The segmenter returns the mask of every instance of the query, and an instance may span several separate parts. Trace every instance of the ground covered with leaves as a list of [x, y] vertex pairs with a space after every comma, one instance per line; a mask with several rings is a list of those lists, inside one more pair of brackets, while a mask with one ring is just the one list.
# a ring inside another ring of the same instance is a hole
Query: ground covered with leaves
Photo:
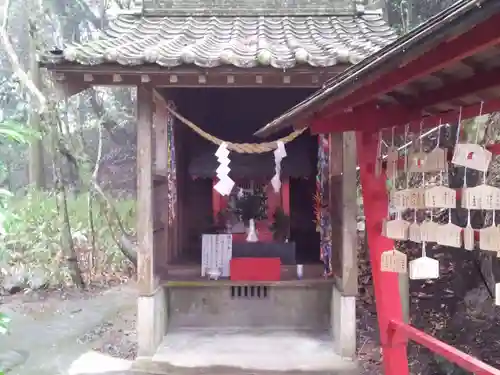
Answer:
[[[411, 324], [431, 335], [457, 348], [478, 358], [495, 367], [500, 369], [500, 307], [494, 306], [494, 302], [478, 271], [475, 261], [477, 254], [465, 250], [440, 247], [429, 251], [430, 255], [440, 260], [441, 276], [438, 280], [411, 281], [410, 285], [411, 305]], [[379, 344], [377, 318], [369, 258], [363, 238], [360, 238], [359, 267], [360, 294], [358, 300], [358, 357], [366, 375], [378, 374], [382, 373], [381, 361], [382, 355]], [[411, 344], [409, 348], [410, 373], [416, 375], [463, 375], [468, 373], [419, 345]], [[413, 259], [419, 256], [420, 249], [416, 247], [408, 249], [409, 259]]]

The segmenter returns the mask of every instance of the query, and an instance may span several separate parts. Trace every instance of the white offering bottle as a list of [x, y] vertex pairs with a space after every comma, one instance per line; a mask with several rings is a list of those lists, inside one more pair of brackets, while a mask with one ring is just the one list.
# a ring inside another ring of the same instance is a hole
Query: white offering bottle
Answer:
[[250, 219], [249, 221], [248, 234], [246, 240], [248, 242], [258, 242], [258, 239], [255, 226], [255, 222], [254, 219]]

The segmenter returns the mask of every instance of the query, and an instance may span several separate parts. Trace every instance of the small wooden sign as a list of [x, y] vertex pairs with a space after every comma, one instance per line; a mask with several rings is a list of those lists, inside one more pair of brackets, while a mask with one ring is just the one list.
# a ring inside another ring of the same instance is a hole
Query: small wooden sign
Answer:
[[397, 218], [394, 220], [390, 220], [385, 222], [385, 236], [392, 239], [397, 240], [408, 240], [408, 231], [410, 224], [408, 221], [402, 220], [401, 218]]
[[496, 283], [495, 286], [495, 305], [500, 306], [500, 283]]
[[475, 246], [475, 238], [474, 229], [469, 225], [464, 228], [463, 233], [463, 237], [464, 247], [465, 249], [470, 251], [474, 250]]
[[484, 187], [487, 185], [479, 185], [479, 186], [468, 188], [463, 188], [462, 191], [461, 204], [462, 208], [465, 208], [470, 210], [474, 210], [481, 209], [482, 205], [482, 198], [486, 193], [487, 188]]
[[426, 220], [420, 225], [421, 235], [421, 241], [424, 242], [437, 242], [437, 238], [439, 229], [440, 229], [440, 225], [437, 223], [430, 220]]
[[423, 188], [416, 188], [414, 189], [409, 189], [410, 193], [410, 197], [409, 208], [416, 209], [422, 209], [426, 208], [425, 203], [425, 189]]
[[487, 251], [493, 251], [500, 252], [500, 228], [494, 225], [491, 226], [486, 228], [481, 229], [479, 236], [479, 249]]
[[395, 249], [391, 250], [385, 251], [381, 254], [381, 271], [385, 272], [389, 272], [406, 273], [407, 271], [407, 255]]
[[405, 189], [403, 190], [395, 191], [391, 192], [391, 203], [394, 207], [395, 209], [399, 211], [403, 211], [411, 207], [410, 206], [411, 190], [409, 189]]
[[427, 154], [424, 152], [413, 152], [409, 154], [408, 159], [408, 171], [412, 173], [425, 172], [427, 172], [426, 166], [427, 158]]
[[430, 258], [426, 256], [423, 256], [414, 260], [409, 262], [409, 278], [413, 280], [434, 279], [439, 278], [439, 261], [435, 259]]
[[492, 153], [481, 146], [477, 144], [456, 144], [454, 150], [452, 161], [453, 164], [463, 166], [467, 168], [478, 170], [486, 173], [492, 159]]
[[452, 223], [447, 223], [439, 226], [438, 233], [436, 236], [437, 243], [444, 246], [448, 246], [452, 247], [461, 248], [462, 246], [462, 228]]
[[386, 173], [388, 177], [393, 177], [397, 175], [398, 165], [399, 153], [397, 149], [395, 147], [391, 146], [388, 150], [387, 155], [386, 162], [387, 160], [387, 168]]
[[422, 242], [421, 235], [421, 230], [420, 225], [416, 222], [414, 222], [410, 224], [408, 232], [409, 232], [409, 235], [408, 236], [410, 241], [418, 243]]
[[428, 153], [426, 157], [425, 168], [425, 172], [431, 172], [446, 171], [448, 166], [447, 155], [447, 149], [437, 147]]
[[440, 185], [426, 189], [425, 194], [425, 205], [430, 208], [456, 208], [456, 190]]
[[481, 187], [482, 195], [480, 201], [481, 209], [486, 210], [500, 210], [500, 189], [496, 187], [484, 184], [478, 186]]

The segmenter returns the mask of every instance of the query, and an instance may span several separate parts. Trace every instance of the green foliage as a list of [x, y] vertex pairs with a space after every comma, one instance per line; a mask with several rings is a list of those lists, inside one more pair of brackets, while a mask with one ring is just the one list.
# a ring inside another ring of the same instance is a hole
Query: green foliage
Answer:
[[243, 196], [238, 198], [235, 203], [235, 207], [233, 213], [240, 217], [243, 222], [248, 223], [250, 219], [259, 220], [264, 220], [268, 218], [266, 213], [267, 207], [267, 195], [262, 187], [256, 187], [253, 192], [245, 191], [243, 192]]
[[273, 222], [270, 227], [270, 229], [273, 233], [273, 239], [277, 241], [285, 241], [289, 237], [290, 233], [290, 219], [288, 215], [286, 215], [282, 208], [278, 207], [273, 215]]
[[[12, 198], [8, 201], [4, 224], [6, 234], [0, 249], [0, 261], [5, 265], [12, 265], [41, 270], [47, 278], [46, 283], [52, 286], [61, 286], [71, 281], [65, 259], [67, 252], [61, 245], [62, 228], [61, 217], [55, 195], [51, 193], [31, 191], [25, 196]], [[87, 194], [82, 194], [76, 197], [68, 197], [68, 208], [73, 238], [80, 266], [88, 281], [91, 274], [99, 273], [98, 277], [102, 277], [103, 273], [107, 275], [121, 272], [130, 266], [115, 243], [111, 230], [103, 215], [99, 212], [95, 212], [93, 216], [97, 252], [98, 257], [92, 256], [92, 235], [89, 225], [88, 200]], [[133, 232], [135, 221], [135, 200], [122, 200], [116, 202], [116, 209], [122, 219], [126, 230]]]
[[41, 136], [31, 129], [24, 126], [20, 123], [12, 121], [5, 121], [0, 124], [0, 145], [6, 142], [13, 142], [23, 144], [28, 144], [32, 140]]

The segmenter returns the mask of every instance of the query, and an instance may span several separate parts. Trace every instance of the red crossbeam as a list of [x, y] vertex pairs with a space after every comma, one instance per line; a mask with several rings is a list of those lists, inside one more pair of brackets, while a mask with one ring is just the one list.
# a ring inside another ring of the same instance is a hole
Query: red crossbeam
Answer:
[[398, 341], [402, 339], [409, 339], [429, 349], [433, 352], [443, 357], [456, 364], [462, 368], [471, 372], [477, 375], [500, 375], [500, 370], [496, 369], [477, 359], [449, 345], [444, 343], [429, 335], [411, 326], [400, 321], [391, 320], [389, 324], [390, 336], [398, 339]]
[[500, 42], [500, 30], [498, 26], [500, 22], [500, 14], [496, 14], [481, 24], [476, 26], [468, 32], [448, 41], [442, 43], [437, 46], [431, 51], [409, 62], [405, 65], [394, 69], [388, 73], [378, 78], [373, 82], [359, 88], [344, 98], [329, 106], [321, 115], [325, 117], [340, 113], [347, 108], [351, 108], [366, 102], [397, 87], [440, 70], [446, 66], [486, 49]]
[[[472, 94], [487, 90], [500, 85], [500, 68], [493, 69], [479, 72], [471, 77], [463, 80], [449, 83], [439, 89], [433, 90], [423, 93], [421, 98], [395, 105], [389, 105], [381, 106], [374, 102], [370, 102], [354, 108], [352, 112], [341, 113], [331, 117], [317, 117], [312, 120], [311, 125], [313, 133], [350, 130], [369, 130], [402, 125], [414, 121], [418, 121], [422, 118], [422, 114], [425, 109], [431, 106], [450, 101]], [[475, 116], [479, 113], [479, 109], [472, 115]], [[488, 113], [484, 107], [482, 113]], [[441, 115], [441, 121], [447, 116]], [[490, 104], [489, 107], [497, 107]]]
[[499, 68], [489, 70], [479, 71], [469, 78], [452, 82], [446, 83], [443, 88], [424, 92], [419, 100], [408, 100], [407, 103], [401, 103], [404, 105], [417, 110], [421, 110], [427, 107], [447, 102], [472, 94], [483, 91], [496, 86], [500, 85], [500, 68]]
[[[310, 123], [310, 129], [312, 134], [349, 131], [353, 130], [358, 131], [375, 131], [396, 126], [400, 126], [400, 131], [404, 129], [404, 125], [409, 124], [412, 131], [418, 131], [421, 124], [426, 129], [436, 126], [440, 123], [447, 124], [456, 122], [460, 116], [459, 110], [452, 110], [444, 113], [426, 117], [422, 117], [422, 113], [419, 110], [412, 113], [406, 108], [386, 109], [388, 107], [397, 107], [395, 106], [388, 106], [385, 108], [379, 108], [366, 104], [363, 109], [356, 112], [343, 113], [329, 118], [313, 118]], [[462, 112], [461, 119], [463, 120], [475, 117], [479, 115], [480, 111], [485, 114], [500, 110], [500, 99], [493, 99], [484, 102], [481, 109], [481, 103], [474, 104], [462, 107]]]

